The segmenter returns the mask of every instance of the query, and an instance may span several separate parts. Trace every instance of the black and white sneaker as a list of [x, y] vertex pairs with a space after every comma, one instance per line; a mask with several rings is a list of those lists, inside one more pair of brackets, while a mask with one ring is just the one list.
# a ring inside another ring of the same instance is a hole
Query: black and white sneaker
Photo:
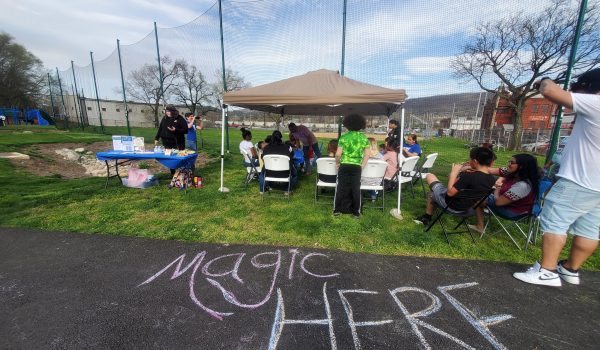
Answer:
[[557, 272], [561, 279], [566, 282], [572, 284], [579, 285], [580, 283], [579, 272], [578, 270], [574, 271], [566, 268], [562, 265], [566, 262], [566, 260], [562, 260], [558, 262], [557, 267]]
[[428, 226], [431, 222], [431, 217], [425, 214], [421, 216], [414, 219], [412, 220], [417, 224]]

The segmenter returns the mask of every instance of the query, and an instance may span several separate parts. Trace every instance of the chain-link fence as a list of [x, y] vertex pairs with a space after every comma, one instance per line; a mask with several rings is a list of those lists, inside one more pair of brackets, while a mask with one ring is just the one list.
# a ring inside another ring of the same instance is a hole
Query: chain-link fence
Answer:
[[[483, 126], [484, 110], [493, 97], [493, 91], [483, 91], [476, 80], [457, 74], [456, 59], [474, 39], [484, 23], [500, 23], [503, 19], [541, 15], [546, 8], [559, 3], [553, 0], [532, 1], [506, 0], [470, 1], [362, 0], [228, 1], [215, 2], [193, 21], [175, 28], [156, 28], [149, 24], [147, 36], [132, 44], [120, 43], [110, 55], [98, 60], [90, 54], [90, 62], [65, 62], [66, 70], [57, 70], [50, 79], [54, 104], [53, 114], [59, 125], [152, 127], [158, 123], [164, 103], [177, 104], [182, 112], [189, 110], [209, 116], [207, 125], [217, 120], [225, 81], [228, 90], [260, 85], [323, 68], [337, 71], [353, 79], [385, 87], [406, 89], [409, 98], [405, 106], [405, 130], [425, 137], [452, 136], [461, 138], [465, 144], [472, 145], [490, 142], [500, 149], [508, 145], [512, 133], [497, 122]], [[552, 110], [539, 118], [546, 118], [544, 129], [519, 128], [522, 135], [521, 149], [542, 154], [550, 137], [554, 114]], [[255, 127], [270, 128], [282, 121], [280, 117], [257, 112], [229, 110], [232, 122]], [[294, 121], [309, 125], [317, 131], [336, 132], [335, 118], [320, 116], [285, 116], [283, 121]], [[368, 117], [368, 133], [384, 134], [388, 116]], [[579, 0], [562, 1], [561, 15], [577, 16]], [[481, 73], [480, 82], [487, 87], [498, 87], [503, 83], [497, 75]], [[588, 6], [596, 12], [600, 0], [591, 0]], [[507, 77], [518, 82], [530, 77]], [[581, 41], [580, 46], [592, 45], [588, 39]], [[600, 31], [592, 28], [591, 38]], [[397, 112], [390, 118], [401, 119]], [[522, 51], [523, 59], [529, 54]]]

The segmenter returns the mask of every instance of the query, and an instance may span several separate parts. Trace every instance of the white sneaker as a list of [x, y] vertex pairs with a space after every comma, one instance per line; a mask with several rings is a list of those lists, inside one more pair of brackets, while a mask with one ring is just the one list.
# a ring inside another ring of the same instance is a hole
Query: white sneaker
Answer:
[[513, 274], [513, 277], [527, 283], [557, 287], [559, 287], [562, 285], [561, 280], [558, 273], [553, 272], [546, 269], [542, 268], [538, 262], [537, 262], [525, 272], [518, 272]]
[[579, 285], [580, 283], [579, 273], [578, 271], [574, 272], [572, 272], [565, 268], [563, 265], [566, 261], [567, 260], [562, 260], [558, 262], [557, 267], [557, 272], [562, 280], [571, 284]]

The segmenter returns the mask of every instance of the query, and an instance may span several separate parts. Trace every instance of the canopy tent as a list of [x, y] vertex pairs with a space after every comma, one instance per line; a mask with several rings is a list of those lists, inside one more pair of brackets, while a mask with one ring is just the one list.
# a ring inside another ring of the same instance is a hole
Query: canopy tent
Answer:
[[[236, 91], [226, 92], [223, 97], [223, 104], [284, 115], [318, 115], [337, 116], [355, 113], [366, 115], [384, 115], [389, 116], [403, 105], [407, 96], [404, 89], [390, 89], [361, 82], [345, 77], [334, 71], [323, 69], [267, 84]], [[228, 192], [223, 186], [224, 140], [225, 118], [225, 107], [222, 111], [221, 187], [220, 192]], [[404, 116], [404, 111], [402, 107], [401, 120], [401, 134], [403, 134]], [[400, 210], [400, 192], [398, 198], [398, 213]]]
[[281, 114], [296, 115], [329, 115], [336, 116], [354, 113], [365, 115], [390, 115], [398, 109], [404, 102], [406, 98], [405, 91], [385, 88], [361, 82], [345, 77], [334, 71], [322, 69], [298, 76], [267, 84], [242, 90], [224, 93], [223, 103], [249, 109]]

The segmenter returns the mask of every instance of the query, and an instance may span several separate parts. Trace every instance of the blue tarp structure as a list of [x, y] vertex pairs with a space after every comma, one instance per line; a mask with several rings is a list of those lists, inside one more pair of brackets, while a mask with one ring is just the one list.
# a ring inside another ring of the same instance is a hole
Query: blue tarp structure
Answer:
[[24, 121], [26, 125], [27, 124], [35, 124], [36, 119], [38, 125], [44, 126], [51, 125], [47, 120], [43, 118], [39, 110], [40, 109], [26, 109], [23, 114], [18, 108], [4, 108], [0, 107], [0, 115], [4, 115], [7, 119], [7, 123], [10, 118], [12, 118], [12, 122], [11, 124], [15, 125], [19, 124], [20, 119]]

